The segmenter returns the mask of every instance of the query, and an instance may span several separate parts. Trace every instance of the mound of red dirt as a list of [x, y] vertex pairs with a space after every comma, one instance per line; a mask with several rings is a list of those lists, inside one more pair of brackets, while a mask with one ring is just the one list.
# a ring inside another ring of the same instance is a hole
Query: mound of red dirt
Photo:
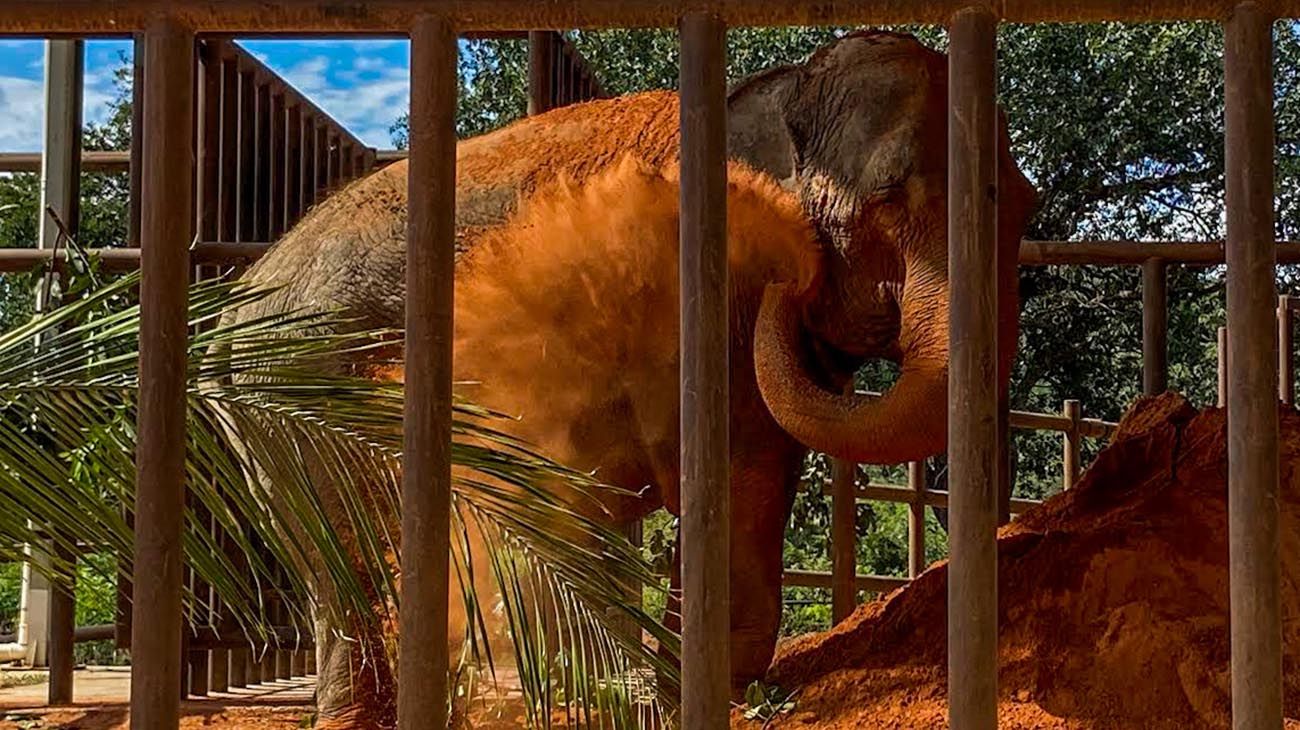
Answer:
[[[999, 536], [1000, 656], [1000, 725], [1006, 728], [1229, 728], [1228, 601], [1225, 414], [1220, 410], [1197, 411], [1179, 396], [1168, 394], [1139, 402], [1075, 489], [1057, 496], [1003, 529]], [[781, 647], [769, 678], [784, 687], [800, 688], [795, 711], [778, 724], [830, 728], [933, 728], [946, 727], [946, 565], [936, 564], [909, 586], [862, 608], [834, 631], [793, 639]], [[1300, 457], [1300, 414], [1289, 408], [1281, 412], [1282, 451], [1281, 498], [1285, 666], [1288, 727], [1300, 727]]]

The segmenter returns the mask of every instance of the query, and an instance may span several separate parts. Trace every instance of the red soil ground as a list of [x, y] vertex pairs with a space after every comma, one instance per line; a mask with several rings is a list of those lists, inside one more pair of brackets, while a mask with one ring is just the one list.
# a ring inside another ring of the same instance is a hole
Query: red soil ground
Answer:
[[[1117, 434], [1073, 491], [1057, 496], [1003, 529], [999, 536], [1000, 654], [1000, 719], [1003, 728], [1098, 729], [1229, 728], [1227, 520], [1225, 414], [1219, 409], [1195, 410], [1180, 397], [1168, 394], [1141, 402], [1124, 419]], [[775, 724], [782, 727], [931, 729], [946, 726], [946, 566], [938, 563], [907, 587], [863, 607], [834, 631], [793, 639], [781, 647], [769, 679], [785, 687], [800, 687], [795, 711]], [[1285, 667], [1288, 727], [1300, 728], [1300, 419], [1294, 409], [1281, 412], [1282, 438], [1281, 500]], [[737, 718], [736, 727], [753, 726]]]

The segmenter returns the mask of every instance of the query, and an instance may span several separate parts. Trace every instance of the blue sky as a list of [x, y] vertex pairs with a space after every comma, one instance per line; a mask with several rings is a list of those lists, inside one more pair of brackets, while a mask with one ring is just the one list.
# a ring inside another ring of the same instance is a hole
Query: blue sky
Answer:
[[[373, 40], [359, 41], [319, 40], [305, 41], [252, 40], [239, 42], [368, 144], [381, 148], [392, 147], [388, 128], [409, 106], [408, 43], [404, 40]], [[41, 146], [43, 94], [43, 42], [25, 40], [0, 40], [0, 120], [0, 152], [37, 151]], [[120, 64], [121, 55], [130, 51], [129, 42], [107, 41], [87, 41], [85, 115], [87, 121], [102, 120], [114, 95], [113, 72]]]

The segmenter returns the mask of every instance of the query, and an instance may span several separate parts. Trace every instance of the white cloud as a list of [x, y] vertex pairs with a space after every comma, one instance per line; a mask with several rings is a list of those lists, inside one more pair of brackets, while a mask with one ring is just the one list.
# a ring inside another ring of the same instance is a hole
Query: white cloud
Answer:
[[[407, 68], [376, 57], [358, 56], [350, 67], [334, 68], [327, 57], [317, 56], [303, 60], [283, 72], [284, 77], [318, 106], [367, 144], [379, 148], [391, 147], [390, 125], [409, 108], [409, 72]], [[330, 70], [337, 81], [330, 79]]]
[[0, 151], [38, 151], [41, 146], [43, 119], [43, 84], [41, 80], [0, 75], [0, 118], [6, 121], [0, 127]]

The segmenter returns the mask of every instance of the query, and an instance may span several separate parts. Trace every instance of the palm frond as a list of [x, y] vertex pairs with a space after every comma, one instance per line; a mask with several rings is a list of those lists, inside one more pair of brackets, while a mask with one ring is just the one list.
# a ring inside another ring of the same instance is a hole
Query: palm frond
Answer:
[[[303, 595], [332, 596], [314, 610], [356, 616], [390, 613], [399, 601], [396, 574], [403, 401], [401, 385], [353, 376], [335, 366], [342, 359], [374, 355], [401, 334], [389, 331], [348, 332], [348, 324], [330, 313], [294, 312], [239, 321], [226, 315], [270, 294], [246, 284], [219, 280], [196, 284], [190, 290], [186, 469], [189, 492], [184, 547], [187, 564], [251, 643], [277, 642], [265, 607], [274, 596], [290, 609], [290, 622], [305, 632], [313, 617]], [[501, 416], [459, 399], [454, 405], [453, 564], [467, 616], [464, 662], [494, 670], [499, 610], [533, 724], [548, 725], [561, 690], [573, 726], [636, 727], [653, 715], [661, 722], [674, 711], [676, 669], [641, 637], [675, 655], [678, 638], [628, 600], [643, 585], [658, 586], [657, 578], [627, 539], [558, 498], [555, 486], [596, 499], [605, 486], [553, 462], [508, 434]], [[124, 577], [131, 553], [138, 377], [139, 309], [130, 301], [137, 274], [84, 292], [79, 299], [0, 336], [0, 511], [0, 560], [22, 560], [25, 544], [49, 544], [53, 555], [74, 555], [79, 542], [118, 556]], [[637, 693], [635, 680], [651, 671], [669, 691]], [[67, 580], [74, 567], [55, 558], [44, 568], [54, 580]], [[207, 616], [208, 595], [190, 593], [191, 615]], [[494, 595], [484, 595], [481, 581], [492, 578]]]

